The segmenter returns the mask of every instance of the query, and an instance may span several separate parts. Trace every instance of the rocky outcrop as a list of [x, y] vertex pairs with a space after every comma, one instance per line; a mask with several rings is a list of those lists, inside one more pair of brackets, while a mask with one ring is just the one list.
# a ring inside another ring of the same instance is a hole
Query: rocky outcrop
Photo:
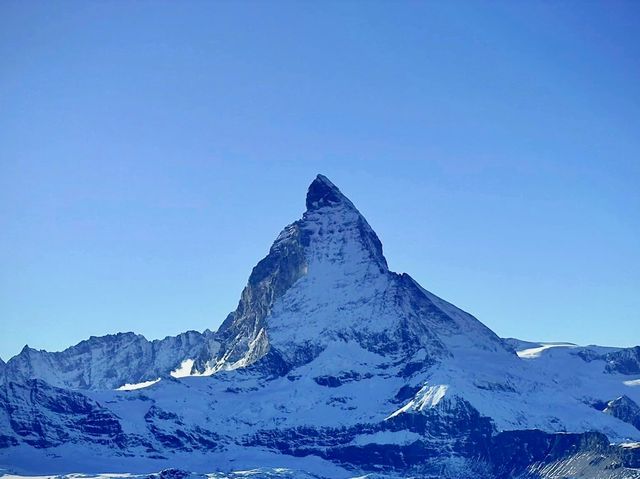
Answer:
[[622, 396], [618, 398], [608, 402], [606, 407], [603, 412], [630, 424], [640, 430], [640, 406], [628, 397], [626, 396]]
[[5, 425], [9, 424], [12, 432], [4, 435], [13, 443], [23, 442], [36, 448], [49, 448], [71, 442], [100, 444], [122, 450], [128, 444], [118, 418], [107, 409], [80, 393], [54, 387], [40, 380], [29, 380], [23, 383], [7, 382], [0, 391], [0, 410], [4, 416]]
[[264, 320], [271, 312], [274, 302], [284, 294], [306, 271], [307, 266], [303, 248], [308, 240], [299, 223], [294, 223], [283, 230], [272, 246], [268, 255], [255, 266], [243, 291], [237, 309], [228, 316], [222, 324], [216, 336], [223, 346], [219, 355], [219, 368], [228, 370], [247, 366], [257, 361], [269, 352], [270, 346]]
[[500, 433], [491, 439], [490, 456], [494, 479], [560, 479], [569, 477], [591, 479], [607, 478], [612, 479], [640, 479], [640, 472], [635, 468], [640, 455], [623, 447], [610, 445], [609, 441], [605, 435], [597, 432], [588, 432], [577, 434], [551, 434], [540, 431], [532, 430], [530, 431], [512, 431]]
[[607, 364], [606, 368], [608, 372], [615, 372], [628, 375], [640, 375], [640, 346], [636, 346], [632, 348], [625, 348], [618, 351], [607, 354], [605, 357]]

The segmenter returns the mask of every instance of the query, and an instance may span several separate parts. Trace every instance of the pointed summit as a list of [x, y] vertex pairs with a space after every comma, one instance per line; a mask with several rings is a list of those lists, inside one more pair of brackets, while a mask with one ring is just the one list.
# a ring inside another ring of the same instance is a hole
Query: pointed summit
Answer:
[[[382, 252], [382, 244], [365, 219], [349, 199], [325, 176], [319, 174], [309, 186], [306, 198], [307, 209], [302, 218], [284, 228], [271, 247], [268, 255], [259, 262], [253, 270], [236, 310], [227, 317], [216, 334], [222, 345], [215, 368], [232, 369], [244, 367], [260, 359], [270, 352], [278, 357], [281, 366], [285, 363], [280, 351], [272, 348], [270, 331], [290, 327], [300, 330], [297, 318], [292, 325], [286, 321], [276, 320], [267, 325], [267, 318], [271, 317], [280, 300], [287, 294], [294, 301], [309, 297], [309, 304], [317, 303], [318, 288], [322, 291], [353, 288], [350, 292], [353, 298], [371, 294], [382, 287], [380, 278], [388, 274], [388, 267]], [[292, 351], [307, 339], [293, 341], [286, 349]], [[293, 352], [286, 359], [288, 367], [297, 362], [291, 358], [297, 353]]]
[[334, 263], [343, 263], [349, 256], [356, 262], [374, 262], [384, 270], [388, 269], [382, 250], [382, 245], [376, 234], [356, 207], [326, 176], [318, 174], [309, 187], [306, 199], [307, 210], [303, 218], [303, 222], [299, 224], [302, 230], [313, 232], [310, 243], [315, 243], [316, 258], [322, 258]]
[[353, 207], [353, 205], [328, 178], [323, 175], [318, 174], [314, 181], [310, 185], [307, 193], [306, 202], [306, 207], [308, 211], [314, 210], [326, 206], [330, 206], [340, 204], [347, 204]]

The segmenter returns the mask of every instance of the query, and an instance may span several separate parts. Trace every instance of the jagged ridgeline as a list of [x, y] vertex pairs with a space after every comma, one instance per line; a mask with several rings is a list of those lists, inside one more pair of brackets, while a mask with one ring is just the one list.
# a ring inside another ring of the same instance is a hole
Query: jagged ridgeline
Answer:
[[539, 477], [640, 478], [640, 348], [580, 347], [568, 344], [543, 344], [501, 339], [477, 319], [426, 290], [408, 275], [390, 272], [378, 237], [351, 201], [325, 177], [319, 174], [309, 187], [303, 217], [283, 229], [266, 256], [254, 267], [238, 304], [216, 332], [188, 332], [153, 342], [131, 332], [89, 339], [58, 353], [27, 348], [0, 366], [0, 467], [21, 474], [121, 472], [144, 474], [169, 468], [198, 473], [255, 469], [258, 477], [353, 477], [371, 473], [394, 477], [504, 478]]

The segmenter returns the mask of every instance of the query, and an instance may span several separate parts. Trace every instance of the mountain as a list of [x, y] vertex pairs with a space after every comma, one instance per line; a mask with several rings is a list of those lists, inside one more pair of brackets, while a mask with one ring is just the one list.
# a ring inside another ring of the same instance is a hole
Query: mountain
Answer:
[[132, 333], [122, 333], [100, 337], [93, 337], [63, 351], [51, 353], [37, 350], [25, 346], [22, 351], [8, 362], [4, 368], [4, 373], [8, 379], [21, 382], [36, 378], [44, 380], [51, 385], [73, 389], [113, 389], [128, 383], [138, 383], [151, 380], [168, 375], [173, 371], [179, 369], [185, 357], [191, 357], [200, 364], [216, 353], [219, 346], [210, 332], [201, 333], [193, 331], [189, 331], [174, 337], [168, 337], [162, 340], [148, 341], [143, 336]]
[[374, 473], [386, 477], [506, 478], [511, 477], [640, 477], [640, 433], [637, 422], [640, 397], [639, 348], [603, 348], [502, 339], [469, 314], [424, 289], [408, 275], [390, 272], [378, 236], [350, 200], [321, 174], [309, 186], [303, 217], [282, 230], [265, 258], [254, 267], [237, 307], [215, 332], [191, 332], [151, 342], [133, 332], [90, 339], [57, 354], [26, 348], [4, 366], [0, 405], [0, 466], [17, 473], [123, 472], [148, 473], [166, 468], [180, 468], [162, 474], [172, 476], [252, 469], [264, 477], [349, 477]]
[[336, 341], [353, 342], [366, 351], [406, 363], [419, 355], [421, 364], [427, 365], [473, 342], [476, 348], [512, 356], [497, 336], [475, 319], [457, 310], [449, 316], [438, 303], [438, 299], [427, 294], [407, 275], [400, 275], [390, 272], [382, 252], [382, 244], [367, 222], [351, 202], [325, 176], [318, 176], [310, 186], [306, 201], [307, 209], [302, 219], [286, 227], [276, 240], [269, 253], [253, 270], [236, 311], [229, 315], [217, 333], [222, 345], [219, 368], [233, 369], [254, 363], [267, 355], [275, 372], [280, 374], [311, 361]]

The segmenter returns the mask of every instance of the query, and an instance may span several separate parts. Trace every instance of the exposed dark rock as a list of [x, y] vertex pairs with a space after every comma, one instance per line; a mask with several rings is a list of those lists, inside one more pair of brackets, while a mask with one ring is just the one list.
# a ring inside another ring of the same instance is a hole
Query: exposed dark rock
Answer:
[[605, 356], [607, 363], [606, 370], [609, 372], [617, 372], [625, 375], [640, 374], [640, 346], [634, 346], [636, 347], [622, 349], [618, 351], [610, 353]]
[[332, 388], [339, 387], [346, 383], [370, 378], [373, 376], [370, 374], [364, 374], [364, 375], [354, 371], [350, 371], [348, 372], [343, 372], [340, 376], [335, 376], [327, 375], [315, 377], [314, 380], [318, 385]]
[[[0, 394], [0, 410], [7, 414], [13, 431], [23, 442], [38, 448], [53, 447], [76, 439], [101, 444], [109, 444], [119, 448], [125, 447], [127, 441], [117, 417], [99, 404], [80, 393], [53, 387], [39, 380], [30, 380], [23, 384], [12, 382], [5, 383]], [[16, 442], [9, 439], [4, 442], [6, 447]]]
[[217, 336], [223, 345], [221, 359], [229, 364], [244, 359], [246, 364], [254, 363], [267, 354], [270, 349], [264, 319], [270, 312], [275, 300], [284, 294], [305, 272], [306, 262], [303, 252], [303, 233], [298, 223], [294, 223], [284, 230], [271, 248], [269, 254], [254, 267], [247, 285], [243, 291], [237, 309], [226, 318], [218, 331]]
[[413, 386], [405, 385], [398, 391], [394, 397], [394, 402], [399, 403], [403, 403], [411, 398], [421, 389], [420, 385]]
[[640, 407], [632, 400], [628, 396], [623, 396], [608, 402], [603, 412], [609, 414], [619, 419], [632, 425], [640, 430]]

